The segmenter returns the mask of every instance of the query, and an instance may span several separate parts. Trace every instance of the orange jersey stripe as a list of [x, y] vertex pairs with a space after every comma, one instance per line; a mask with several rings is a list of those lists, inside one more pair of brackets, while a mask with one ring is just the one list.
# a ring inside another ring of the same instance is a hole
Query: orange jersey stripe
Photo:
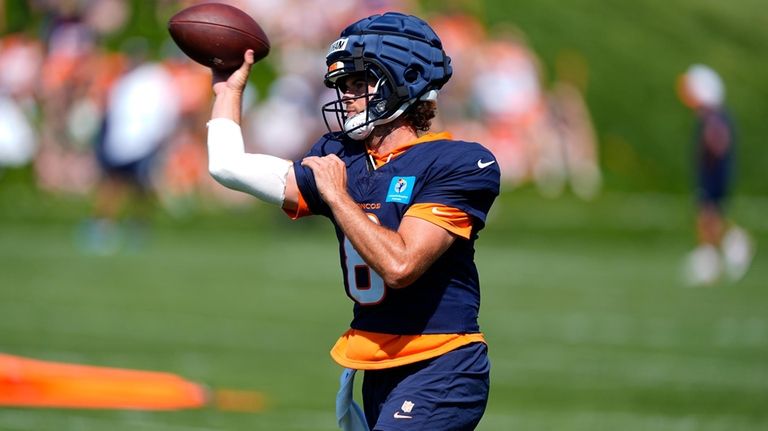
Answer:
[[372, 157], [376, 164], [377, 168], [387, 163], [393, 158], [397, 157], [405, 152], [410, 148], [418, 144], [426, 142], [444, 139], [451, 139], [452, 135], [447, 132], [443, 132], [439, 133], [428, 133], [416, 139], [394, 149], [391, 153], [385, 154], [378, 154], [368, 149], [368, 154]]
[[343, 367], [365, 370], [373, 370], [391, 368], [417, 362], [436, 357], [473, 342], [485, 342], [483, 333], [461, 334], [432, 334], [410, 335], [394, 335], [350, 329], [340, 337], [330, 352], [333, 359]]
[[293, 220], [303, 217], [308, 216], [312, 214], [304, 198], [300, 191], [298, 191], [298, 207], [293, 210], [288, 210], [283, 207], [283, 211]]
[[419, 218], [430, 222], [445, 229], [458, 236], [466, 239], [470, 238], [472, 230], [472, 222], [471, 217], [461, 210], [443, 205], [434, 203], [419, 203], [409, 207], [405, 215]]

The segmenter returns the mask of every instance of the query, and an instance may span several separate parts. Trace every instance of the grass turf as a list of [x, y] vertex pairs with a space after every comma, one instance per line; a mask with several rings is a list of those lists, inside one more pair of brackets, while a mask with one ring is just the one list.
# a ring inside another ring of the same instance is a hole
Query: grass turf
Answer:
[[[215, 388], [253, 389], [267, 394], [270, 408], [259, 414], [228, 413], [209, 408], [179, 412], [0, 409], [0, 430], [147, 430], [334, 430], [333, 403], [339, 371], [326, 352], [348, 324], [351, 305], [341, 290], [335, 240], [329, 226], [321, 221], [287, 222], [262, 205], [244, 212], [188, 221], [158, 220], [144, 249], [110, 256], [86, 255], [76, 249], [77, 205], [40, 214], [40, 202], [26, 202], [10, 210], [6, 199], [0, 219], [0, 351], [37, 358], [97, 365], [172, 372]], [[685, 197], [613, 194], [588, 205], [571, 199], [543, 200], [528, 191], [507, 193], [495, 209], [478, 245], [477, 255], [483, 286], [481, 323], [489, 341], [493, 367], [491, 400], [480, 430], [755, 430], [768, 428], [768, 318], [766, 314], [768, 258], [759, 253], [748, 276], [736, 284], [694, 289], [682, 286], [678, 266], [691, 246], [690, 210]], [[743, 199], [736, 202], [736, 212], [764, 245], [768, 240], [764, 201]]]

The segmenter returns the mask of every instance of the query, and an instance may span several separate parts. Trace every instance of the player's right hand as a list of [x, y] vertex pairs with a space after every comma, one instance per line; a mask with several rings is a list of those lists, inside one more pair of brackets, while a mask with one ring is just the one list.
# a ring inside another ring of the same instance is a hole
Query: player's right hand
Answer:
[[302, 160], [301, 165], [310, 168], [313, 172], [316, 184], [321, 197], [329, 206], [333, 207], [338, 198], [346, 195], [347, 183], [347, 178], [346, 167], [343, 161], [335, 154], [331, 154], [323, 157], [313, 156], [306, 157]]
[[244, 62], [238, 69], [231, 73], [212, 69], [213, 73], [213, 89], [215, 94], [218, 95], [227, 90], [233, 91], [242, 94], [247, 84], [248, 78], [251, 68], [254, 63], [254, 52], [252, 49], [248, 49], [244, 54]]

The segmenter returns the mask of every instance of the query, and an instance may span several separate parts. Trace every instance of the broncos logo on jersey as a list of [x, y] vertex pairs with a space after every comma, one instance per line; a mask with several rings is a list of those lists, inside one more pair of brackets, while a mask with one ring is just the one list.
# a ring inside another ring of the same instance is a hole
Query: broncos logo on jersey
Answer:
[[407, 187], [407, 182], [402, 178], [398, 178], [394, 188], [395, 192], [400, 193]]

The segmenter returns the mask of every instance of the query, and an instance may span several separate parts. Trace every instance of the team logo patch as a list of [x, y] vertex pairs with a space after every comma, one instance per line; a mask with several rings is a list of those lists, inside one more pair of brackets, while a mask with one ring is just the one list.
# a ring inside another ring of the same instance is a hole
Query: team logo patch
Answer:
[[391, 182], [386, 198], [386, 202], [404, 203], [408, 203], [410, 202], [416, 177], [414, 176], [410, 176], [406, 177], [394, 177]]
[[413, 402], [406, 400], [402, 405], [400, 411], [396, 411], [393, 416], [396, 419], [411, 419], [414, 417], [410, 414], [415, 405]]

